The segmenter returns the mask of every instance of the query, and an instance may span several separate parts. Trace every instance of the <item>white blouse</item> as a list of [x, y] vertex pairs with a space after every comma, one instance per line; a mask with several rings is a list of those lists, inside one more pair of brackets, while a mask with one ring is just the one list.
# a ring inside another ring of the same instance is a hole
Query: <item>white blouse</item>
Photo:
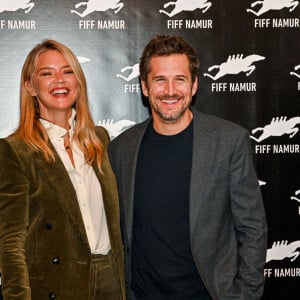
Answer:
[[104, 207], [102, 191], [100, 183], [94, 172], [93, 168], [85, 162], [84, 156], [77, 144], [72, 139], [74, 131], [76, 111], [73, 108], [71, 117], [69, 120], [70, 128], [69, 132], [71, 149], [72, 149], [75, 167], [73, 165], [66, 150], [65, 149], [63, 136], [67, 133], [67, 130], [44, 119], [40, 119], [40, 121], [46, 130], [49, 137], [64, 165], [69, 175], [75, 189], [90, 247], [93, 254], [107, 254], [111, 247], [110, 242], [105, 211]]

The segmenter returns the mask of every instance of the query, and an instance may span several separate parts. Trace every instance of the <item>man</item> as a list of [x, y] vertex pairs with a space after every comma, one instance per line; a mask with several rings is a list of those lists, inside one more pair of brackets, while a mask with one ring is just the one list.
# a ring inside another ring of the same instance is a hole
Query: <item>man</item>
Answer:
[[113, 141], [110, 146], [111, 161], [117, 180], [123, 216], [123, 235], [125, 250], [129, 299], [169, 300], [212, 299], [258, 299], [262, 296], [264, 279], [263, 273], [266, 251], [267, 228], [263, 203], [252, 162], [249, 136], [246, 130], [230, 122], [198, 112], [190, 107], [192, 99], [197, 90], [198, 82], [199, 60], [193, 48], [180, 37], [168, 36], [157, 36], [150, 41], [144, 50], [140, 63], [140, 73], [143, 94], [149, 99], [152, 115], [148, 120], [131, 128]]

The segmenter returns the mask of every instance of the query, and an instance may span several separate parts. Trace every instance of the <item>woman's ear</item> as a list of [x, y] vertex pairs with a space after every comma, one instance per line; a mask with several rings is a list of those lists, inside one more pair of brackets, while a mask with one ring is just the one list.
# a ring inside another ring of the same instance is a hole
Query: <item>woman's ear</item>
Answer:
[[31, 96], [36, 96], [37, 94], [31, 82], [29, 81], [25, 81], [25, 87], [28, 92]]

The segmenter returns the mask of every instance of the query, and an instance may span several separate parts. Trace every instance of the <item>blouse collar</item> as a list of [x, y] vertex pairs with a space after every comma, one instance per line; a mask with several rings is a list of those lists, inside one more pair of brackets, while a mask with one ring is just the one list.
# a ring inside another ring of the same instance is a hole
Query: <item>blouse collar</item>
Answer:
[[69, 123], [70, 129], [68, 130], [47, 120], [41, 118], [39, 119], [44, 128], [45, 128], [50, 139], [50, 140], [55, 139], [61, 138], [62, 137], [67, 133], [69, 132], [70, 138], [73, 134], [76, 121], [75, 120], [76, 112], [74, 108], [72, 108], [72, 114], [68, 121]]

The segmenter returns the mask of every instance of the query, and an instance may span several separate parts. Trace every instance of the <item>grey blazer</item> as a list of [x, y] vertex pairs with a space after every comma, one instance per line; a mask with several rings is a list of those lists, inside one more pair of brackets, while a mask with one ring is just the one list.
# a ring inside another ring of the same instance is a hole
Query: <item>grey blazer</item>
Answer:
[[[213, 299], [260, 299], [263, 292], [264, 279], [263, 272], [266, 254], [267, 232], [267, 227], [264, 208], [257, 177], [252, 162], [250, 141], [248, 132], [234, 123], [201, 113], [193, 109], [193, 149], [190, 190], [190, 234], [192, 254], [199, 273], [205, 285]], [[130, 286], [130, 260], [133, 214], [135, 172], [139, 147], [145, 131], [151, 119], [130, 128], [109, 144], [109, 152], [113, 169], [116, 177], [118, 186], [122, 218], [122, 229], [125, 248], [126, 272], [127, 286]]]

